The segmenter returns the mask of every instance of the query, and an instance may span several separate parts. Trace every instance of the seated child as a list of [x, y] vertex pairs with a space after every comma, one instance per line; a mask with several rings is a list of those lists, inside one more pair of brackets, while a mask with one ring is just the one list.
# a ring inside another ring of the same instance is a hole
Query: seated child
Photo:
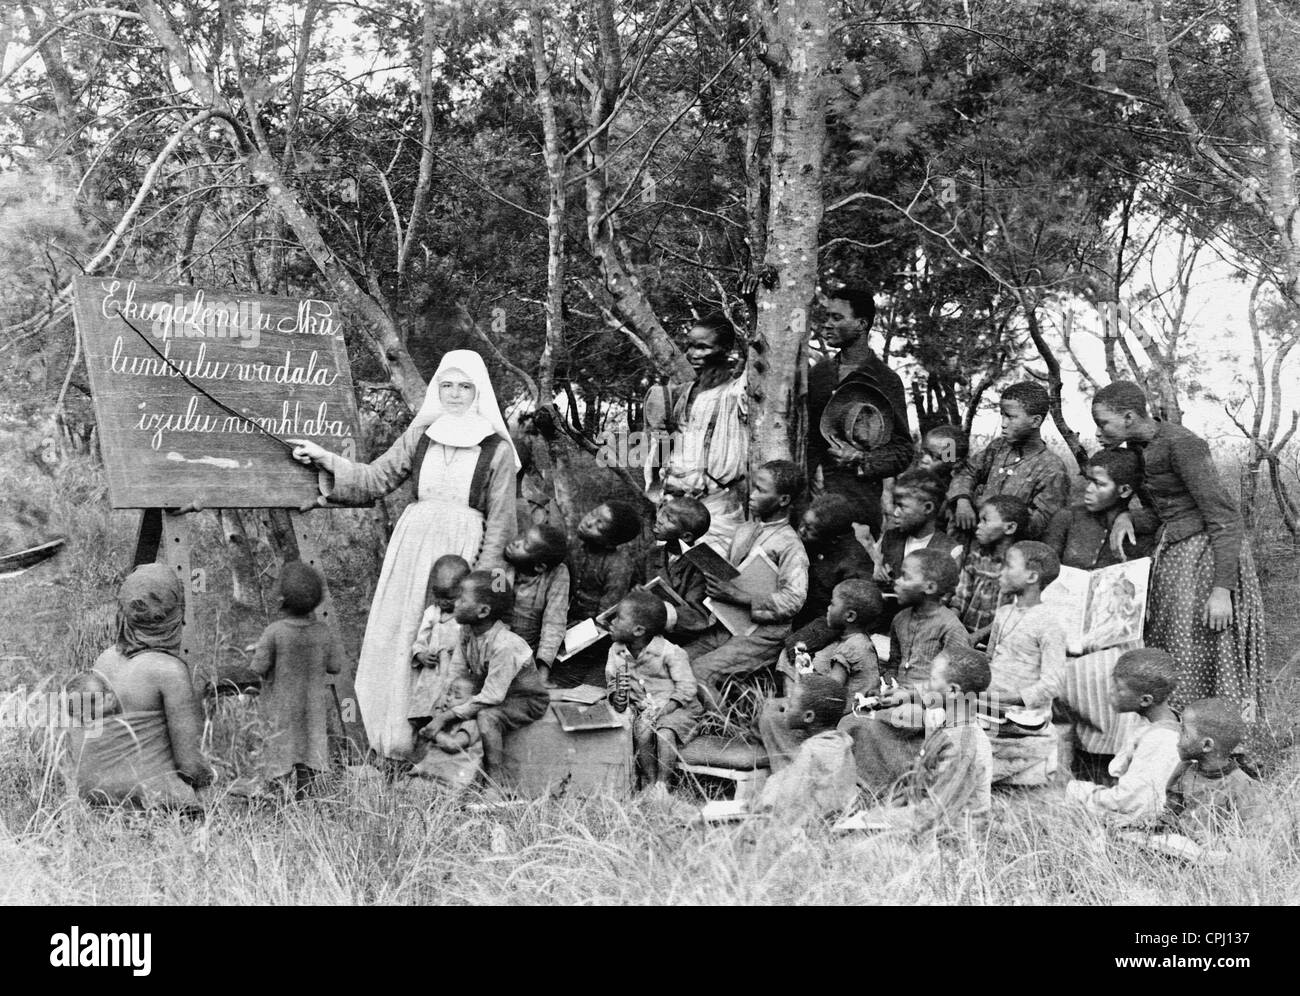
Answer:
[[908, 776], [899, 783], [901, 808], [890, 807], [867, 812], [867, 821], [880, 820], [890, 826], [923, 832], [935, 827], [958, 829], [969, 819], [972, 827], [986, 825], [991, 809], [992, 749], [987, 735], [978, 720], [978, 700], [992, 680], [988, 656], [972, 648], [954, 647], [935, 656], [921, 703], [928, 710], [924, 744]]
[[[622, 547], [640, 535], [642, 524], [637, 510], [625, 502], [607, 501], [591, 509], [578, 524], [576, 540], [570, 547], [568, 565], [570, 580], [568, 622], [569, 626], [596, 617], [619, 603], [631, 588], [635, 571], [631, 555]], [[565, 688], [584, 683], [599, 684], [603, 679], [605, 652], [596, 648], [591, 648], [555, 666], [550, 677], [554, 684]]]
[[[835, 588], [825, 616], [826, 628], [837, 639], [812, 655], [810, 663], [813, 673], [833, 678], [845, 691], [846, 713], [852, 712], [856, 694], [873, 695], [879, 690], [879, 662], [869, 634], [883, 610], [883, 599], [873, 582], [859, 579], [850, 579], [839, 583]], [[759, 729], [773, 771], [779, 770], [790, 762], [806, 735], [804, 727], [791, 727], [785, 720], [784, 713], [791, 703], [785, 697], [767, 701], [759, 717]], [[788, 693], [797, 684], [799, 677], [791, 654], [783, 653], [777, 667]]]
[[606, 665], [606, 679], [611, 706], [620, 713], [631, 706], [637, 768], [643, 783], [666, 783], [677, 765], [680, 748], [692, 738], [704, 711], [697, 697], [697, 683], [684, 650], [662, 637], [668, 619], [665, 603], [647, 591], [633, 590], [619, 604], [609, 626], [613, 642]]
[[1121, 754], [1111, 763], [1110, 774], [1118, 780], [1114, 786], [1104, 787], [1089, 782], [1073, 780], [1066, 785], [1067, 794], [1095, 815], [1124, 826], [1150, 822], [1160, 815], [1165, 806], [1167, 786], [1179, 762], [1180, 725], [1168, 701], [1176, 683], [1177, 666], [1168, 652], [1157, 648], [1143, 648], [1126, 651], [1116, 664], [1111, 678], [1111, 702], [1117, 712], [1138, 714], [1143, 720]]
[[301, 561], [287, 561], [281, 570], [278, 586], [284, 617], [268, 626], [257, 643], [250, 669], [264, 679], [257, 709], [268, 730], [258, 758], [260, 776], [269, 781], [278, 781], [298, 799], [309, 793], [321, 775], [329, 771], [327, 719], [332, 700], [326, 675], [341, 673], [344, 663], [344, 651], [328, 625], [312, 615], [324, 596], [321, 576]]
[[1051, 734], [1052, 703], [1063, 683], [1066, 653], [1066, 634], [1054, 610], [1041, 602], [1041, 591], [1059, 575], [1060, 564], [1052, 550], [1040, 541], [1022, 541], [1009, 548], [1002, 568], [1001, 589], [1015, 601], [996, 610], [988, 644], [992, 675], [989, 693], [994, 708], [1005, 718], [996, 736], [1012, 736], [1028, 734]]
[[973, 540], [967, 551], [952, 606], [964, 625], [972, 634], [974, 645], [986, 642], [989, 627], [998, 608], [1010, 600], [1001, 587], [1001, 576], [1007, 551], [1016, 542], [1025, 538], [1025, 530], [1029, 515], [1028, 507], [1020, 499], [1005, 495], [995, 495], [981, 503], [978, 523]]
[[530, 647], [504, 624], [512, 612], [513, 590], [491, 571], [474, 571], [465, 577], [455, 602], [455, 618], [461, 629], [461, 637], [452, 658], [452, 676], [467, 675], [480, 690], [466, 702], [439, 710], [421, 732], [424, 739], [431, 739], [451, 725], [469, 719], [477, 719], [483, 751], [483, 769], [490, 780], [500, 778], [504, 734], [539, 719], [549, 706], [549, 695], [537, 671]]
[[749, 502], [750, 520], [737, 529], [729, 550], [728, 561], [738, 569], [756, 547], [761, 548], [778, 570], [777, 587], [771, 594], [754, 597], [732, 582], [706, 579], [709, 597], [747, 608], [757, 628], [747, 636], [731, 634], [719, 623], [691, 645], [690, 653], [702, 700], [708, 710], [721, 714], [720, 692], [723, 681], [729, 676], [751, 674], [774, 664], [783, 642], [790, 631], [790, 622], [806, 601], [808, 582], [808, 560], [803, 545], [789, 521], [791, 504], [804, 488], [804, 475], [800, 468], [790, 461], [778, 460], [764, 464], [753, 473]]
[[856, 511], [848, 499], [839, 494], [830, 493], [819, 496], [800, 516], [798, 532], [809, 562], [808, 593], [803, 606], [792, 620], [792, 627], [797, 630], [824, 618], [835, 586], [846, 580], [857, 578], [870, 580], [873, 572], [873, 561], [855, 534], [853, 526]]
[[1226, 698], [1205, 698], [1193, 702], [1183, 711], [1181, 735], [1177, 745], [1180, 761], [1168, 784], [1164, 826], [1202, 844], [1221, 836], [1241, 834], [1243, 830], [1265, 828], [1271, 821], [1270, 802], [1261, 784], [1242, 770], [1233, 752], [1245, 737], [1246, 727], [1237, 704]]
[[880, 542], [880, 557], [875, 566], [874, 579], [885, 591], [892, 591], [893, 580], [900, 572], [905, 555], [919, 549], [936, 549], [960, 561], [962, 546], [937, 527], [937, 517], [944, 502], [944, 486], [934, 474], [920, 469], [908, 469], [896, 479], [893, 486], [892, 525], [883, 532]]
[[454, 603], [462, 581], [469, 572], [469, 564], [457, 555], [445, 555], [434, 562], [430, 580], [431, 603], [424, 613], [411, 650], [411, 665], [415, 672], [408, 702], [408, 717], [413, 733], [417, 733], [433, 715], [448, 686], [451, 658], [460, 636], [459, 627], [454, 618]]
[[506, 579], [514, 586], [515, 598], [510, 628], [532, 648], [539, 674], [544, 682], [549, 678], [550, 670], [564, 638], [570, 598], [570, 575], [565, 560], [567, 553], [567, 539], [563, 531], [553, 525], [532, 525], [505, 547], [503, 556], [507, 564]]
[[954, 474], [947, 496], [953, 504], [952, 523], [961, 533], [969, 533], [976, 526], [976, 504], [994, 495], [1008, 495], [1022, 499], [1030, 510], [1028, 527], [1018, 538], [1036, 539], [1042, 535], [1052, 516], [1065, 505], [1069, 495], [1071, 476], [1061, 458], [1051, 451], [1041, 437], [1041, 426], [1050, 409], [1050, 400], [1047, 390], [1035, 381], [1025, 381], [1008, 386], [1001, 398], [1002, 436], [973, 457], [964, 461]]
[[[466, 719], [427, 735], [422, 731], [419, 739], [430, 741], [432, 746], [409, 771], [409, 776], [435, 780], [455, 790], [462, 790], [472, 785], [482, 768], [483, 752], [478, 723], [473, 719]], [[454, 708], [470, 701], [476, 692], [475, 682], [467, 675], [462, 674], [451, 680], [441, 704], [447, 708]]]
[[891, 624], [889, 660], [882, 669], [882, 677], [898, 682], [896, 689], [882, 696], [879, 708], [864, 715], [846, 715], [839, 726], [854, 739], [854, 752], [860, 783], [872, 793], [881, 794], [911, 768], [921, 748], [924, 730], [918, 703], [930, 680], [932, 664], [939, 654], [970, 646], [970, 638], [953, 612], [944, 605], [956, 582], [957, 568], [951, 557], [936, 550], [924, 549], [907, 554], [894, 587], [901, 607]]
[[712, 623], [709, 611], [703, 604], [707, 589], [704, 575], [691, 561], [683, 558], [681, 554], [701, 540], [710, 529], [711, 517], [706, 506], [698, 499], [681, 497], [669, 500], [658, 507], [652, 532], [659, 545], [647, 553], [642, 574], [647, 584], [658, 577], [687, 604], [670, 607], [667, 632], [673, 636], [675, 642], [684, 646], [706, 631]]
[[[1061, 772], [1073, 770], [1078, 778], [1103, 782], [1109, 763], [1131, 736], [1136, 715], [1118, 715], [1109, 705], [1110, 672], [1121, 651], [1141, 642], [1139, 633], [1136, 640], [1071, 658], [1057, 703], [1057, 726], [1061, 744]], [[1112, 448], [1092, 455], [1083, 471], [1087, 484], [1081, 503], [1058, 512], [1051, 520], [1044, 541], [1059, 556], [1062, 566], [1091, 571], [1121, 562], [1108, 541], [1113, 524], [1142, 482], [1142, 460], [1136, 451]], [[1105, 624], [1090, 631], [1093, 638], [1104, 637], [1107, 624], [1119, 632], [1123, 626], [1131, 629], [1141, 606], [1134, 604], [1129, 615], [1119, 603], [1105, 613]], [[1150, 555], [1152, 532], [1147, 528], [1124, 548], [1126, 560]], [[1113, 594], [1122, 595], [1134, 590], [1129, 579], [1121, 579]], [[1148, 517], [1138, 516], [1135, 520], [1148, 525]]]
[[846, 700], [844, 687], [832, 677], [806, 673], [795, 684], [781, 718], [792, 736], [788, 738], [802, 740], [793, 761], [767, 779], [755, 808], [769, 812], [794, 826], [817, 817], [833, 817], [849, 810], [856, 804], [858, 796], [851, 738], [835, 728], [845, 710]]

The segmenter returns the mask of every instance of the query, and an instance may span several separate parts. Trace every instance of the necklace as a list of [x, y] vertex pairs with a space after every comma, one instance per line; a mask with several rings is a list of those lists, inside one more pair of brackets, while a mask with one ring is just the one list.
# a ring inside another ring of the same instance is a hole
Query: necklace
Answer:
[[[989, 643], [990, 651], [1010, 636], [1025, 618], [1029, 610], [1021, 608], [1018, 603], [1012, 603], [1012, 612], [1003, 617], [1001, 625], [993, 631]], [[1013, 615], [1018, 616], [1009, 626], [1007, 621]]]

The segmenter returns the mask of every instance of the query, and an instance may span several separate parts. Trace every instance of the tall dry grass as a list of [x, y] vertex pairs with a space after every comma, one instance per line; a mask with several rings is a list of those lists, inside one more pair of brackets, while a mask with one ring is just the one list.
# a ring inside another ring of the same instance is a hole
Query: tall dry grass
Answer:
[[[207, 738], [220, 775], [202, 818], [91, 810], [69, 796], [55, 761], [17, 728], [0, 729], [0, 903], [240, 904], [702, 904], [853, 903], [1222, 905], [1295, 902], [1300, 895], [1300, 760], [1291, 755], [1291, 721], [1300, 693], [1292, 675], [1270, 681], [1265, 759], [1278, 819], [1266, 835], [1218, 866], [1190, 866], [1107, 835], [1048, 789], [996, 792], [995, 814], [987, 836], [971, 841], [913, 841], [896, 835], [838, 836], [822, 825], [797, 831], [763, 821], [704, 829], [683, 826], [681, 801], [695, 799], [687, 788], [672, 802], [594, 798], [543, 800], [489, 813], [474, 812], [421, 785], [388, 784], [372, 770], [350, 768], [319, 797], [299, 804], [250, 803], [231, 795], [232, 784], [249, 772], [256, 739], [251, 708], [230, 698], [211, 704]], [[44, 488], [70, 543], [60, 563], [0, 584], [0, 685], [34, 694], [89, 664], [111, 637], [111, 599], [129, 553], [132, 517], [107, 511], [94, 468], [74, 469], [67, 476], [25, 485]], [[1293, 606], [1270, 592], [1270, 608], [1286, 638], [1274, 654], [1294, 648]], [[228, 624], [219, 613], [204, 622], [207, 645], [218, 654]], [[330, 577], [347, 578], [356, 555], [343, 540]]]

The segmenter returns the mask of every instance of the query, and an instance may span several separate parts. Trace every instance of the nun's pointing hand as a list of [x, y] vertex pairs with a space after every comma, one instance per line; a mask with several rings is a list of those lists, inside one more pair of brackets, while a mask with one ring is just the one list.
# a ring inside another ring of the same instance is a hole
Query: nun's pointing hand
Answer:
[[321, 465], [329, 455], [328, 451], [319, 445], [309, 440], [297, 439], [290, 439], [289, 442], [295, 444], [292, 453], [292, 457], [299, 462], [309, 466], [314, 465]]

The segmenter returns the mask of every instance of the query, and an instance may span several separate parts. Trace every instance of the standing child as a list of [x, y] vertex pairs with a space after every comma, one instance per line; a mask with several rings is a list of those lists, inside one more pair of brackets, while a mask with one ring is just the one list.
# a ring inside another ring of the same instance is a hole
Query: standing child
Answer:
[[[1128, 740], [1137, 721], [1135, 714], [1120, 715], [1111, 708], [1109, 695], [1110, 673], [1123, 650], [1139, 645], [1141, 641], [1113, 646], [1069, 659], [1058, 705], [1058, 733], [1061, 745], [1061, 769], [1089, 781], [1104, 781], [1110, 762]], [[1112, 549], [1110, 535], [1115, 522], [1142, 484], [1141, 458], [1131, 449], [1102, 450], [1091, 456], [1083, 472], [1087, 484], [1080, 504], [1059, 511], [1050, 522], [1044, 541], [1060, 558], [1062, 566], [1091, 571], [1121, 563], [1121, 556]], [[1146, 528], [1141, 536], [1123, 547], [1123, 560], [1150, 555], [1151, 535]], [[1132, 584], [1123, 578], [1124, 586]]]
[[954, 613], [944, 604], [956, 584], [957, 568], [951, 557], [936, 550], [921, 549], [906, 556], [894, 587], [901, 607], [891, 624], [889, 661], [882, 669], [882, 676], [897, 682], [898, 688], [882, 697], [881, 708], [866, 715], [846, 716], [839, 727], [854, 739], [853, 751], [861, 784], [875, 794], [882, 794], [912, 767], [922, 745], [923, 727], [918, 703], [930, 679], [932, 664], [939, 654], [970, 646], [970, 638]]
[[755, 808], [770, 811], [792, 826], [820, 817], [833, 817], [852, 809], [858, 798], [851, 737], [835, 728], [846, 706], [845, 690], [834, 678], [809, 673], [800, 677], [781, 716], [789, 734], [785, 739], [802, 741], [792, 762], [767, 779]]
[[990, 698], [1005, 718], [997, 736], [1051, 735], [1052, 703], [1063, 683], [1066, 652], [1066, 634], [1053, 609], [1041, 603], [1042, 590], [1059, 576], [1060, 564], [1052, 550], [1040, 541], [1021, 541], [1008, 550], [1001, 574], [1001, 590], [1015, 601], [996, 610], [988, 646], [992, 674]]
[[[426, 736], [422, 731], [418, 739], [431, 741], [431, 747], [409, 772], [409, 776], [435, 780], [455, 790], [463, 790], [473, 784], [482, 768], [483, 752], [478, 723], [473, 719], [465, 719]], [[468, 676], [463, 674], [452, 679], [447, 689], [443, 703], [448, 709], [460, 706], [473, 699], [476, 689], [475, 682]]]
[[1091, 813], [1123, 825], [1143, 823], [1157, 818], [1165, 807], [1167, 786], [1179, 762], [1178, 745], [1181, 733], [1179, 721], [1167, 701], [1177, 682], [1175, 662], [1168, 653], [1155, 647], [1127, 651], [1119, 658], [1112, 675], [1111, 695], [1113, 708], [1122, 713], [1136, 713], [1142, 720], [1125, 749], [1111, 764], [1110, 773], [1118, 782], [1108, 788], [1084, 781], [1070, 781], [1066, 787], [1068, 796], [1084, 805]]
[[505, 548], [504, 557], [507, 563], [505, 579], [513, 585], [515, 597], [510, 628], [532, 648], [540, 677], [546, 681], [565, 634], [570, 597], [570, 575], [566, 564], [567, 538], [560, 528], [545, 524], [531, 526]]
[[670, 607], [667, 631], [678, 645], [685, 646], [709, 629], [711, 619], [708, 610], [702, 603], [708, 592], [705, 577], [694, 563], [681, 555], [709, 533], [711, 518], [708, 509], [702, 501], [685, 497], [668, 500], [658, 507], [652, 532], [659, 545], [646, 554], [643, 576], [648, 583], [658, 578], [681, 599], [684, 604]]
[[944, 502], [945, 487], [936, 475], [924, 469], [908, 469], [896, 479], [893, 486], [892, 525], [884, 532], [880, 542], [880, 558], [875, 567], [874, 579], [885, 590], [892, 590], [893, 580], [899, 573], [906, 555], [918, 549], [933, 549], [959, 560], [962, 553], [961, 545], [938, 528], [937, 519]]
[[935, 657], [922, 701], [929, 718], [923, 746], [907, 778], [901, 783], [903, 807], [878, 810], [868, 814], [868, 821], [877, 818], [894, 827], [921, 832], [937, 827], [951, 830], [966, 827], [975, 830], [985, 827], [991, 810], [992, 752], [989, 739], [978, 720], [978, 699], [992, 681], [988, 656], [972, 648], [955, 647]]
[[[879, 662], [870, 635], [884, 609], [881, 594], [872, 582], [859, 579], [850, 579], [839, 583], [835, 588], [824, 619], [827, 631], [833, 635], [833, 641], [812, 655], [810, 665], [813, 673], [831, 677], [845, 689], [846, 713], [852, 710], [856, 694], [875, 694], [879, 680]], [[776, 771], [788, 764], [806, 735], [803, 726], [790, 726], [783, 715], [791, 705], [789, 698], [778, 698], [767, 701], [759, 717], [759, 728], [772, 770]], [[790, 653], [782, 653], [778, 666], [787, 695], [800, 679]]]
[[537, 671], [530, 647], [504, 624], [512, 611], [513, 591], [500, 575], [487, 571], [473, 571], [463, 580], [455, 604], [455, 618], [461, 627], [461, 638], [452, 659], [452, 675], [467, 675], [480, 689], [469, 701], [439, 711], [421, 733], [430, 740], [450, 725], [470, 718], [477, 719], [483, 750], [483, 768], [489, 779], [499, 779], [501, 772], [504, 734], [541, 718], [549, 704], [549, 695]]
[[738, 569], [756, 547], [761, 548], [778, 570], [777, 587], [770, 595], [752, 596], [732, 582], [707, 579], [709, 597], [747, 608], [757, 628], [749, 636], [732, 635], [719, 624], [691, 645], [692, 667], [697, 678], [701, 698], [708, 710], [721, 714], [720, 692], [723, 681], [729, 676], [751, 674], [774, 664], [793, 618], [806, 600], [808, 585], [808, 560], [804, 547], [789, 520], [792, 503], [804, 488], [804, 475], [796, 464], [782, 460], [767, 462], [754, 472], [748, 506], [752, 519], [740, 527], [733, 538], [727, 560]]
[[657, 597], [647, 591], [633, 590], [620, 603], [609, 627], [613, 640], [606, 666], [606, 682], [612, 707], [621, 713], [631, 705], [637, 768], [643, 782], [666, 784], [677, 764], [680, 748], [692, 738], [703, 712], [697, 697], [696, 681], [685, 651], [662, 637], [667, 621], [666, 605]]
[[258, 709], [268, 729], [259, 760], [260, 773], [265, 779], [279, 781], [298, 798], [308, 795], [321, 775], [329, 771], [327, 721], [331, 698], [327, 675], [341, 673], [345, 661], [341, 646], [328, 625], [312, 615], [324, 596], [320, 575], [299, 560], [284, 563], [278, 582], [284, 617], [267, 627], [257, 644], [250, 670], [264, 678]]
[[1181, 734], [1177, 747], [1180, 763], [1168, 783], [1166, 817], [1172, 827], [1200, 844], [1225, 835], [1238, 835], [1244, 830], [1267, 826], [1271, 818], [1268, 798], [1259, 782], [1242, 770], [1233, 752], [1244, 739], [1246, 728], [1237, 704], [1226, 698], [1207, 698], [1194, 701], [1183, 712]]
[[435, 561], [430, 582], [431, 604], [424, 614], [411, 650], [411, 665], [415, 672], [408, 702], [408, 720], [416, 734], [424, 726], [438, 709], [449, 682], [451, 658], [461, 633], [454, 617], [454, 603], [462, 581], [469, 572], [468, 562], [456, 555], [446, 555]]
[[1029, 518], [1029, 508], [1020, 499], [1007, 495], [996, 495], [982, 501], [974, 538], [967, 552], [953, 602], [953, 608], [966, 628], [972, 633], [972, 642], [978, 646], [987, 640], [989, 627], [998, 608], [1008, 602], [1010, 597], [1001, 588], [1001, 578], [1007, 552], [1013, 544], [1024, 538]]
[[1067, 502], [1070, 486], [1070, 475], [1061, 459], [1048, 448], [1041, 435], [1041, 427], [1051, 405], [1047, 390], [1031, 380], [1008, 386], [1000, 400], [1002, 436], [963, 464], [954, 475], [948, 495], [954, 506], [952, 521], [958, 530], [969, 533], [976, 525], [976, 506], [980, 499], [1002, 494], [1020, 498], [1030, 508], [1029, 527], [1020, 539], [1041, 537], [1051, 517]]

